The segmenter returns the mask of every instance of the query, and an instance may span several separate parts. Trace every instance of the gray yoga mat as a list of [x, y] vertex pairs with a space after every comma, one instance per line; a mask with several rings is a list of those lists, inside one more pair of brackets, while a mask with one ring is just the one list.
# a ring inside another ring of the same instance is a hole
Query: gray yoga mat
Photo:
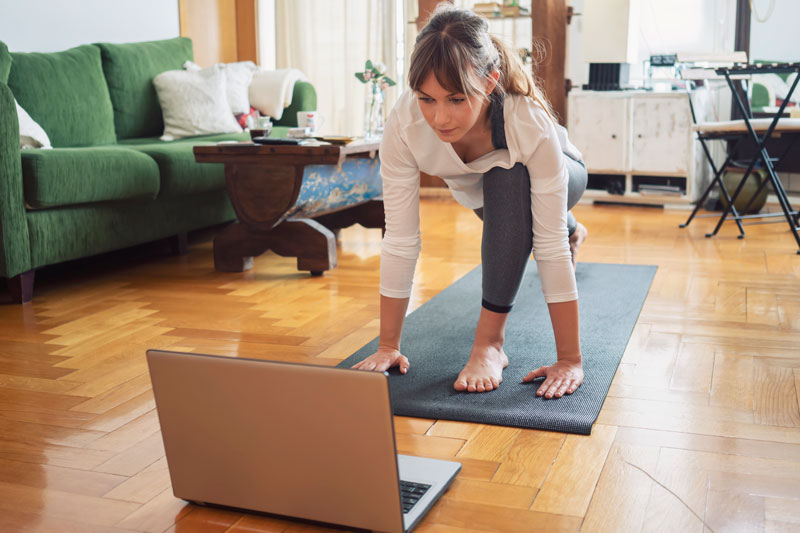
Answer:
[[[535, 394], [543, 379], [523, 384], [521, 379], [535, 368], [553, 363], [556, 358], [554, 338], [535, 263], [531, 261], [507, 323], [505, 350], [510, 362], [503, 374], [503, 381], [497, 390], [481, 393], [457, 392], [452, 385], [469, 357], [481, 303], [481, 266], [477, 267], [406, 317], [401, 351], [410, 359], [410, 369], [404, 376], [396, 368], [389, 371], [392, 407], [395, 415], [482, 423], [585, 434], [590, 434], [639, 314], [656, 271], [656, 266], [579, 263], [576, 274], [579, 295], [581, 343], [585, 378], [583, 384], [573, 395], [547, 400]], [[379, 343], [376, 338], [337, 366], [349, 367], [373, 353]]]

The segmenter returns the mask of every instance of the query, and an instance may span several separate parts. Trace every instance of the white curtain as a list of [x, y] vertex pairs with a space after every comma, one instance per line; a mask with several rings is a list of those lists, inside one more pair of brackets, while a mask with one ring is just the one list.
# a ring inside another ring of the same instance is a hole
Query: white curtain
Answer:
[[[387, 76], [399, 82], [397, 68], [397, 37], [396, 2], [403, 0], [276, 0], [276, 68], [297, 68], [305, 73], [317, 91], [317, 109], [325, 120], [320, 132], [328, 134], [362, 135], [366, 87], [353, 75], [358, 71], [363, 71], [366, 59], [387, 65]], [[398, 96], [397, 86], [386, 90], [386, 114]]]

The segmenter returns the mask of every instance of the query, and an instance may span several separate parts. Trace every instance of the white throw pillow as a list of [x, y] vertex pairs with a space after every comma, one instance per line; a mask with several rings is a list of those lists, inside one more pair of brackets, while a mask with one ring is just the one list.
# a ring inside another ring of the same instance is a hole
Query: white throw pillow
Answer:
[[51, 143], [46, 133], [39, 124], [35, 122], [25, 110], [15, 100], [20, 132], [20, 149], [39, 148], [52, 149]]
[[245, 61], [243, 62], [231, 63], [226, 65], [227, 85], [227, 95], [229, 104], [233, 113], [237, 114], [242, 113], [247, 113], [250, 111], [249, 90], [250, 85], [257, 67], [252, 61]]
[[[226, 73], [226, 97], [232, 113], [237, 114], [248, 113], [250, 109], [249, 92], [249, 87], [253, 77], [253, 73], [259, 68], [251, 61], [245, 61], [233, 63], [219, 63], [209, 68], [224, 68]], [[183, 66], [187, 71], [198, 71], [203, 70], [200, 66], [190, 61], [186, 61]]]
[[177, 70], [163, 72], [157, 75], [153, 81], [162, 110], [165, 128], [162, 140], [172, 140], [183, 137], [206, 134], [242, 132], [242, 130], [232, 114], [226, 98], [226, 69], [211, 67], [197, 71]]

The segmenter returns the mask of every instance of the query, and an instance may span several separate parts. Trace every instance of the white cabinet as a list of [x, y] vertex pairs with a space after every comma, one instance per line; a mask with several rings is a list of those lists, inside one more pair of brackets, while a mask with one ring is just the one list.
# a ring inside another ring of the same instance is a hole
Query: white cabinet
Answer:
[[630, 167], [632, 172], [654, 172], [687, 175], [690, 167], [691, 133], [692, 124], [688, 101], [688, 96], [684, 94], [680, 98], [658, 97], [632, 99], [633, 115], [631, 145], [631, 163]]
[[706, 166], [701, 149], [692, 131], [691, 98], [700, 121], [706, 120], [708, 106], [703, 103], [707, 100], [696, 93], [677, 92], [671, 93], [656, 93], [644, 91], [574, 91], [569, 94], [568, 127], [570, 138], [582, 153], [590, 176], [585, 198], [619, 202], [644, 203], [685, 203], [697, 200], [705, 182]]
[[597, 98], [569, 98], [569, 138], [581, 151], [585, 162], [592, 165], [592, 171], [613, 172], [628, 165], [628, 156], [629, 144], [626, 133], [629, 128], [629, 110], [628, 102], [622, 98], [604, 100], [602, 105], [598, 105]]

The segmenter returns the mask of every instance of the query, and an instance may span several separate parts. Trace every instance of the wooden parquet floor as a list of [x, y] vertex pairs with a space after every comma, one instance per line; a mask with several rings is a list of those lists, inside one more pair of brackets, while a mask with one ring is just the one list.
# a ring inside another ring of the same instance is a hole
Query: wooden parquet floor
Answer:
[[[800, 531], [800, 259], [784, 224], [749, 226], [747, 238], [739, 241], [731, 223], [713, 240], [702, 237], [714, 222], [700, 219], [683, 231], [677, 227], [687, 214], [646, 208], [581, 205], [575, 212], [591, 233], [579, 257], [584, 261], [658, 265], [658, 272], [591, 437], [455, 422], [396, 417], [399, 452], [460, 460], [464, 467], [454, 484], [419, 527], [419, 533], [475, 531]], [[294, 261], [268, 253], [256, 259], [254, 270], [241, 274], [214, 273], [210, 235], [192, 244], [186, 256], [170, 256], [150, 248], [107, 267], [107, 256], [41, 274], [31, 306], [0, 305], [0, 531], [106, 532], [291, 532], [327, 530], [299, 522], [193, 506], [173, 497], [145, 360], [145, 349], [159, 348], [335, 365], [378, 333], [379, 231], [355, 227], [342, 231], [338, 268], [316, 279], [296, 271]], [[480, 222], [473, 214], [448, 200], [426, 199], [422, 208], [424, 242], [411, 308], [419, 306], [480, 263]]]

